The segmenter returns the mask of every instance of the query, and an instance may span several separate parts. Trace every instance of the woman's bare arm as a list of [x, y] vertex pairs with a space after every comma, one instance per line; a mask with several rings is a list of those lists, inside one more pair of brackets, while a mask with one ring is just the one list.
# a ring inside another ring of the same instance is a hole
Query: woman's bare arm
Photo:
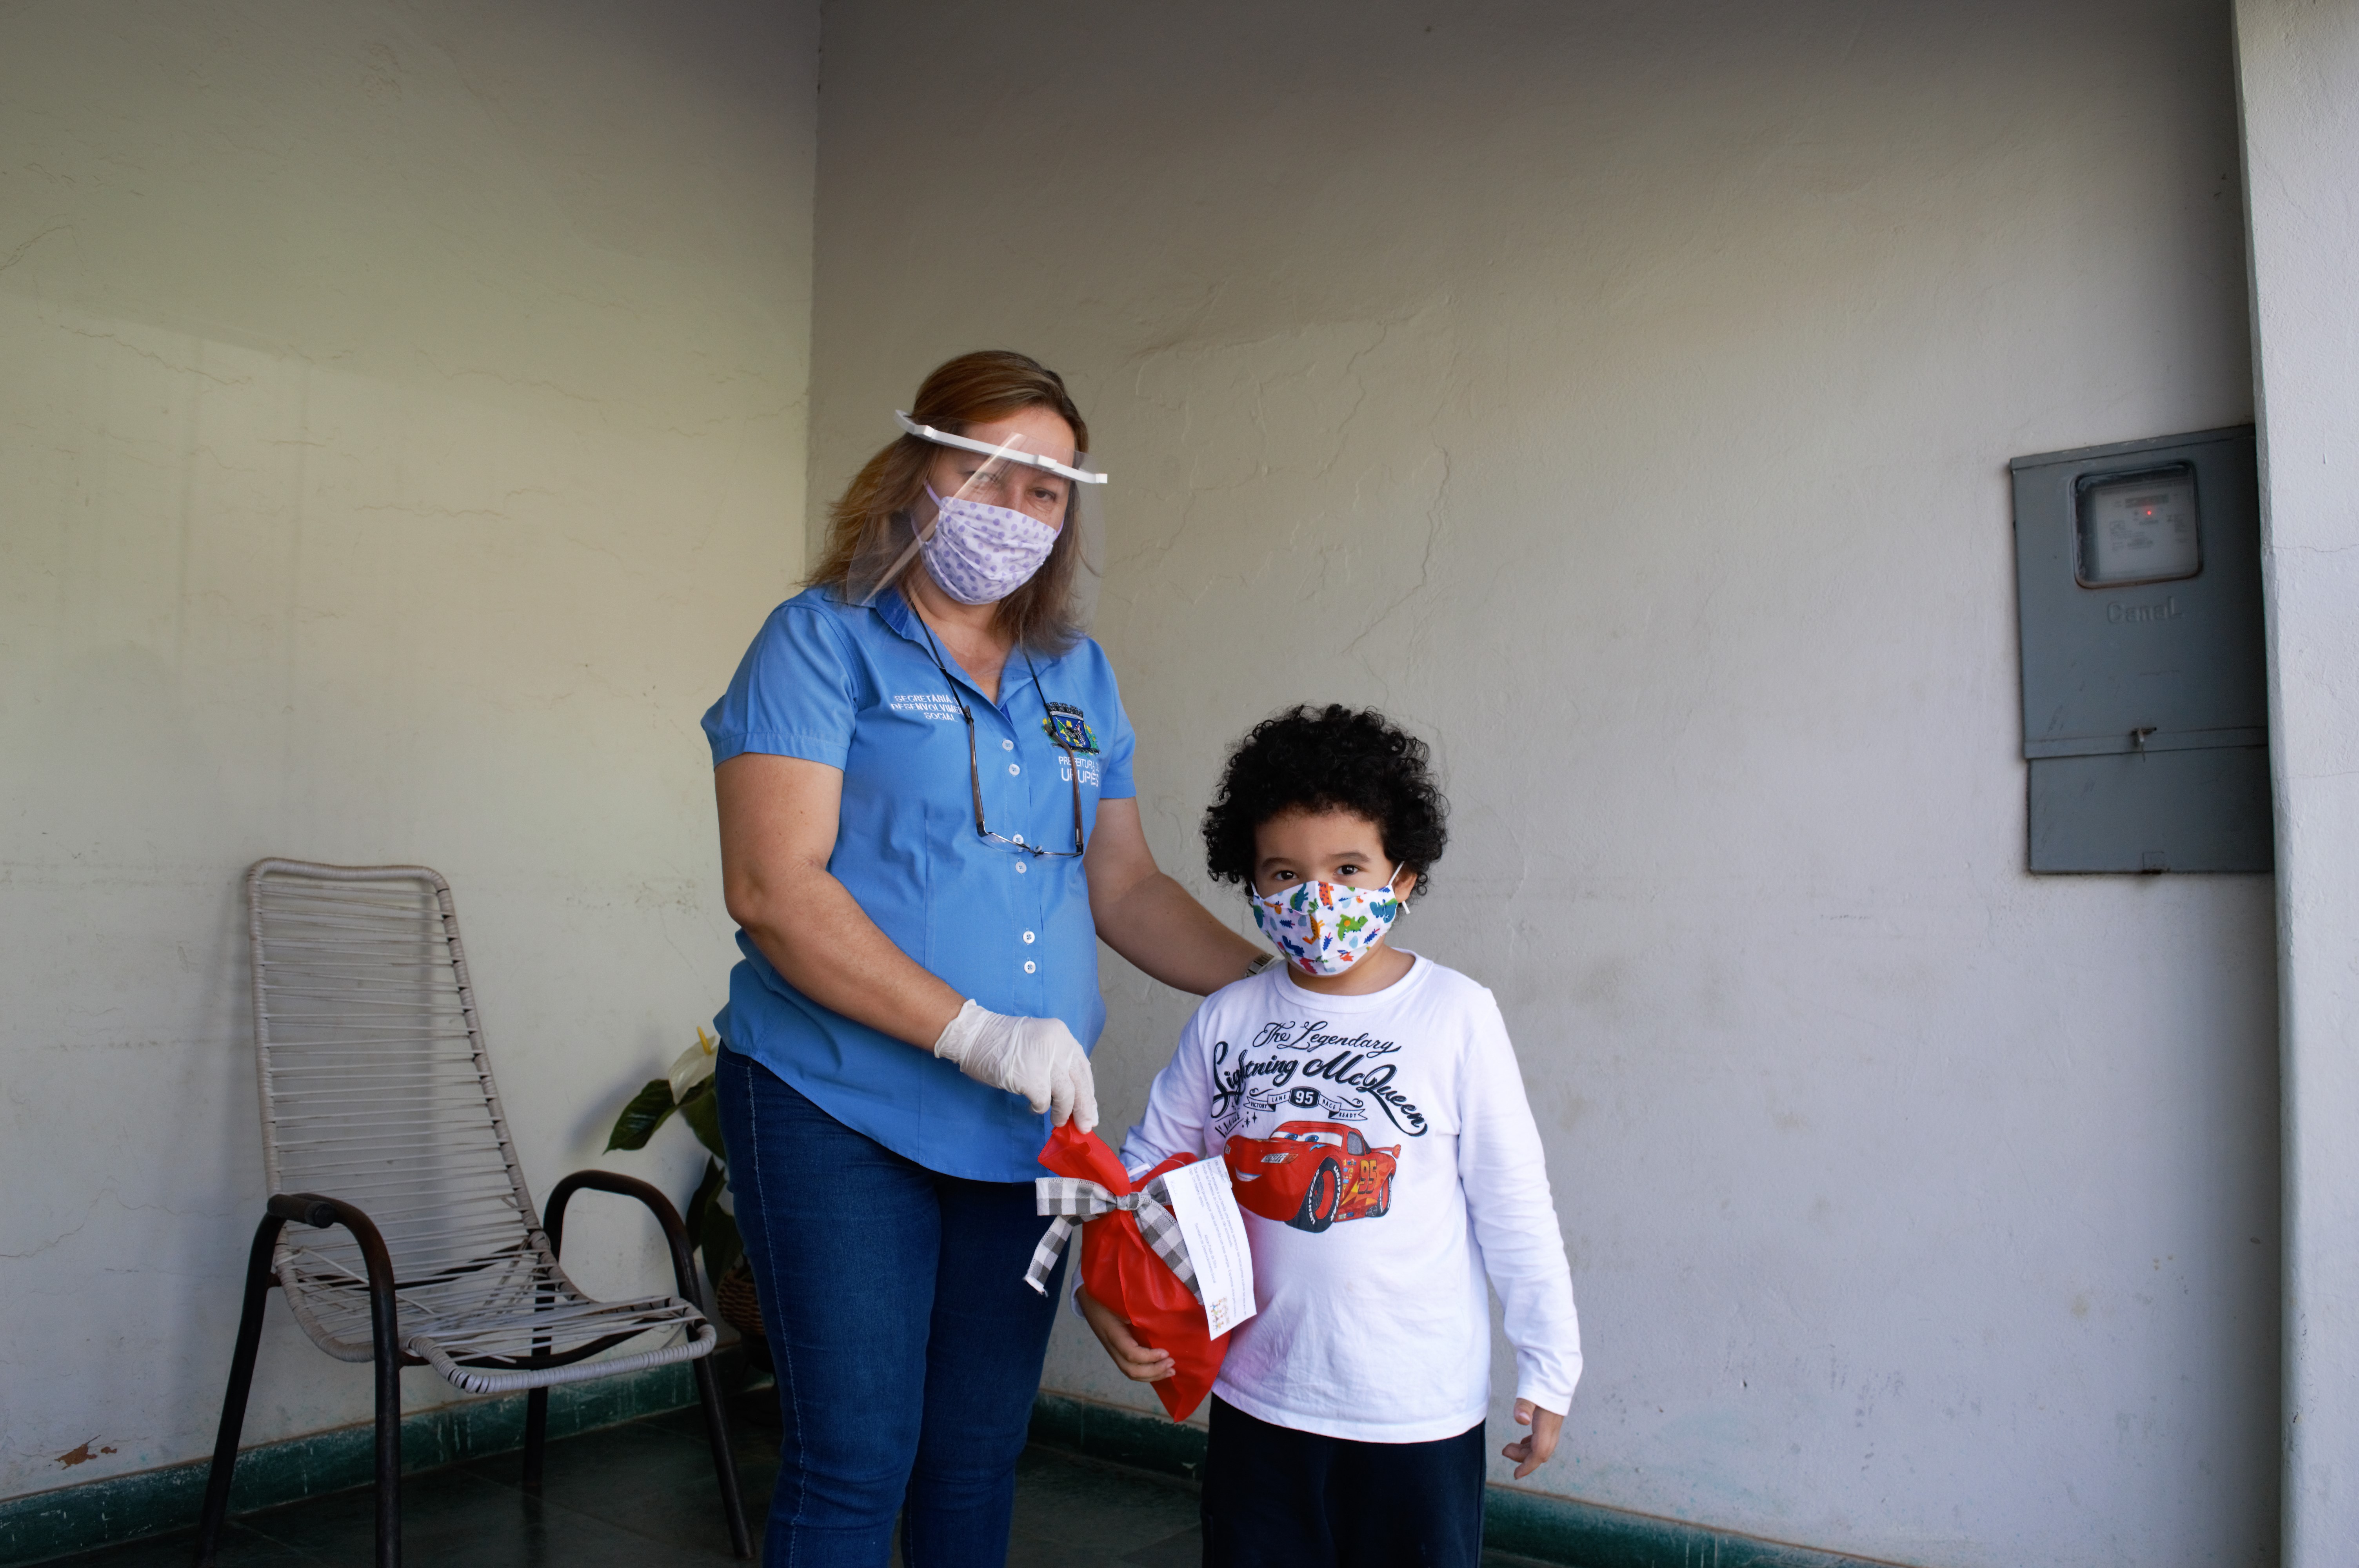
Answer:
[[1150, 977], [1177, 989], [1203, 996], [1241, 978], [1263, 950], [1226, 927], [1172, 878], [1159, 871], [1147, 840], [1136, 799], [1102, 800], [1083, 861], [1096, 933], [1107, 945]]
[[879, 929], [827, 867], [839, 830], [842, 772], [822, 762], [745, 752], [720, 764], [715, 771], [724, 891], [728, 912], [787, 982], [824, 1007], [925, 1050], [929, 1051], [965, 999], [904, 953]]

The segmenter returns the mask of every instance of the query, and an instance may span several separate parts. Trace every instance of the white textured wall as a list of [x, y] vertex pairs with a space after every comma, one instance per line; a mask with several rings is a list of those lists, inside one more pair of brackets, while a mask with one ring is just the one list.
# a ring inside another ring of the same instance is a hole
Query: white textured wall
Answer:
[[[698, 713], [723, 682], [747, 630], [800, 566], [817, 5], [737, 4], [39, 0], [0, 6], [0, 1496], [198, 1456], [209, 1450], [262, 1181], [244, 965], [241, 871], [266, 852], [343, 861], [425, 860], [454, 881], [505, 1097], [536, 1189], [596, 1157], [603, 1119], [711, 1014], [729, 960]], [[366, 1418], [368, 1376], [312, 1350], [275, 1304], [246, 1437], [255, 1443]], [[567, 1238], [593, 1288], [668, 1280], [645, 1219], [594, 1198]], [[619, 1164], [685, 1190], [698, 1161], [685, 1134]], [[451, 1394], [422, 1369], [406, 1377], [417, 1402]]]
[[[1114, 542], [1100, 622], [1137, 724], [1147, 821], [1162, 857], [1201, 886], [1194, 827], [1225, 743], [1275, 705], [1304, 697], [1376, 702], [1435, 739], [1455, 805], [1454, 844], [1404, 938], [1499, 992], [1548, 1140], [1592, 1357], [1549, 1488], [1602, 1502], [1931, 1565], [2260, 1563], [2275, 1555], [2277, 1301], [2275, 990], [2268, 878], [2027, 876], [2006, 459], [2017, 454], [2230, 424], [2251, 415], [2231, 25], [2219, 5], [2054, 0], [1967, 6], [1374, 3], [967, 5], [867, 0], [830, 10], [824, 74], [811, 494], [833, 494], [938, 359], [977, 345], [1018, 346], [1067, 372], [1096, 428]], [[1115, 1014], [1100, 1061], [1115, 1118], [1132, 1112], [1187, 1009], [1108, 959]], [[1145, 1407], [1070, 1323], [1052, 1354], [1049, 1384]]]
[[2248, 187], [2256, 390], [2262, 415], [2264, 553], [2269, 611], [2285, 1087], [2285, 1563], [2291, 1568], [2343, 1568], [2359, 1541], [2359, 972], [2352, 942], [2359, 923], [2359, 5], [2242, 0], [2235, 5]]

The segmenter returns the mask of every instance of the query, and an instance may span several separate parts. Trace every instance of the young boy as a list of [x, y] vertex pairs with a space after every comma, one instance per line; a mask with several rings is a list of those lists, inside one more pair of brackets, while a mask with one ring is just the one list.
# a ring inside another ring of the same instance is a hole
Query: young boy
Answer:
[[[1260, 925], [1287, 960], [1208, 997], [1188, 1025], [1121, 1152], [1135, 1172], [1181, 1151], [1225, 1160], [1252, 1243], [1258, 1314], [1233, 1331], [1212, 1399], [1201, 1499], [1206, 1567], [1478, 1563], [1491, 1354], [1485, 1275], [1500, 1295], [1517, 1360], [1516, 1421], [1531, 1433], [1503, 1449], [1520, 1479], [1549, 1460], [1582, 1364], [1570, 1278], [1536, 1129], [1500, 1013], [1491, 994], [1468, 978], [1389, 943], [1386, 931], [1444, 849], [1446, 805], [1429, 774], [1426, 747], [1374, 711], [1291, 709], [1258, 725], [1234, 752], [1202, 827], [1212, 875], [1245, 886]], [[1115, 1362], [1135, 1380], [1170, 1376], [1169, 1357], [1139, 1346], [1127, 1325], [1083, 1292], [1081, 1306]]]

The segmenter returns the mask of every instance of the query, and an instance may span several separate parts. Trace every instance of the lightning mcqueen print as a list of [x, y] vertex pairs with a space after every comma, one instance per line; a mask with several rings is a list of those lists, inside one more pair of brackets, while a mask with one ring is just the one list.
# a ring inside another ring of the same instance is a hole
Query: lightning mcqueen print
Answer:
[[1332, 1121], [1299, 1120], [1283, 1123], [1267, 1138], [1230, 1137], [1223, 1152], [1238, 1204], [1248, 1212], [1312, 1233], [1321, 1232], [1339, 1220], [1383, 1217], [1388, 1209], [1400, 1146], [1371, 1149], [1357, 1130]]

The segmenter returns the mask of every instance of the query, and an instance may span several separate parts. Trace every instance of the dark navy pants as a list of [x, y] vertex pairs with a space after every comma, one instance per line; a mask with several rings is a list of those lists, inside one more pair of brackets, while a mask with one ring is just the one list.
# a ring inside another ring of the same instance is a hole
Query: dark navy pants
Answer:
[[1483, 1425], [1453, 1437], [1423, 1443], [1381, 1444], [1334, 1438], [1276, 1426], [1213, 1397], [1201, 1498], [1205, 1568], [1477, 1568], [1482, 1552], [1485, 1448]]
[[896, 1516], [901, 1516], [905, 1568], [1002, 1568], [1008, 1547], [1016, 1461], [1023, 1451], [1060, 1286], [1036, 1295], [1022, 1278], [1047, 1222], [1036, 1217], [1032, 1184], [973, 1182], [932, 1173], [838, 1122], [763, 1065], [724, 1048], [718, 1062], [718, 1097], [737, 1218], [760, 1297], [782, 1411], [781, 1465], [764, 1545], [765, 1568], [885, 1568]]

